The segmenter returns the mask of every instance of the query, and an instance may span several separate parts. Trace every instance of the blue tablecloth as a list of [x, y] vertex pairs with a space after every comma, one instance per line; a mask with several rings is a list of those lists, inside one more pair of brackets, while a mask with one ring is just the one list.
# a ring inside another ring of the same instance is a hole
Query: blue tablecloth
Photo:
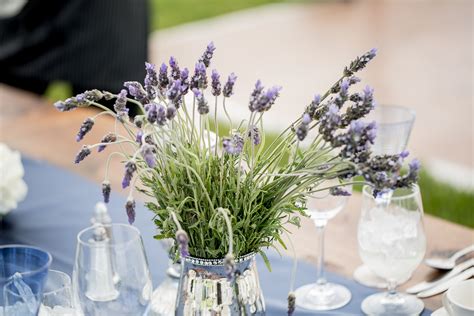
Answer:
[[[64, 271], [71, 274], [74, 260], [76, 243], [76, 236], [79, 231], [89, 225], [95, 204], [101, 199], [100, 186], [77, 175], [44, 162], [27, 159], [23, 159], [25, 170], [25, 180], [29, 189], [27, 199], [20, 204], [18, 209], [9, 214], [4, 220], [0, 229], [0, 244], [27, 244], [37, 246], [49, 251], [54, 257], [52, 268]], [[281, 257], [269, 251], [269, 257], [272, 263], [273, 272], [269, 272], [259, 257], [258, 262], [258, 268], [266, 302], [268, 315], [286, 315], [286, 298], [288, 293], [292, 263], [290, 258]], [[151, 237], [157, 233], [151, 220], [153, 214], [143, 207], [138, 207], [135, 225], [139, 228], [143, 236], [154, 284], [157, 285], [164, 278], [167, 265], [167, 257], [159, 242]], [[365, 297], [375, 292], [375, 290], [358, 284], [354, 281], [332, 273], [327, 272], [327, 278], [331, 281], [345, 285], [351, 290], [353, 297], [350, 303], [341, 309], [329, 312], [315, 313], [297, 309], [295, 315], [361, 315], [360, 304]], [[113, 192], [109, 209], [110, 214], [114, 222], [126, 222], [127, 218], [124, 209], [124, 198]], [[299, 262], [296, 283], [297, 287], [313, 281], [316, 273], [315, 268], [307, 263]], [[429, 315], [429, 311], [425, 310], [423, 315]]]

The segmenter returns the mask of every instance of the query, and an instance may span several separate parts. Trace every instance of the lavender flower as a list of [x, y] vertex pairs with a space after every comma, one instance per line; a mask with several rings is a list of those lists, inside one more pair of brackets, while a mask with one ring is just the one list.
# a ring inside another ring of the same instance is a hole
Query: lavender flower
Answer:
[[148, 96], [147, 92], [139, 82], [135, 81], [128, 81], [124, 83], [124, 85], [128, 90], [130, 95], [134, 97], [137, 100], [143, 103], [147, 103], [148, 102], [147, 98]]
[[216, 49], [213, 42], [210, 42], [207, 47], [201, 58], [200, 57], [199, 62], [201, 62], [207, 67], [209, 67], [211, 59], [212, 59], [214, 50]]
[[167, 118], [167, 111], [166, 107], [160, 104], [158, 104], [157, 107], [157, 116], [156, 123], [161, 126], [163, 126], [166, 124]]
[[253, 145], [259, 145], [261, 142], [261, 135], [259, 130], [257, 126], [253, 125], [251, 125], [247, 135], [252, 141]]
[[339, 156], [346, 158], [356, 163], [364, 162], [369, 156], [370, 145], [374, 143], [376, 126], [374, 122], [367, 124], [359, 120], [351, 122], [349, 130], [344, 134], [336, 136], [332, 143], [333, 147], [343, 146]]
[[264, 93], [262, 93], [253, 107], [253, 111], [262, 112], [268, 111], [274, 103], [276, 99], [279, 95], [279, 90], [280, 92], [281, 88], [282, 87], [274, 86], [273, 87], [269, 89]]
[[237, 81], [237, 76], [233, 73], [231, 73], [228, 77], [228, 79], [223, 88], [222, 92], [224, 96], [225, 97], [229, 97], [233, 94], [233, 90], [235, 83], [236, 79]]
[[403, 151], [399, 154], [399, 155], [401, 159], [404, 159], [408, 157], [409, 155], [409, 151], [405, 150]]
[[239, 134], [238, 133], [234, 133], [231, 137], [225, 137], [223, 140], [223, 148], [226, 153], [233, 155], [237, 155], [241, 153], [243, 149], [244, 145], [244, 141], [243, 137]]
[[312, 119], [319, 119], [319, 117], [316, 117], [316, 112], [320, 104], [321, 100], [321, 96], [318, 94], [316, 95], [315, 95], [312, 101], [308, 107], [307, 105], [306, 112], [307, 113], [308, 113]]
[[350, 63], [349, 67], [344, 68], [344, 75], [346, 76], [350, 76], [354, 73], [359, 71], [363, 69], [368, 63], [370, 61], [376, 56], [377, 51], [378, 50], [374, 48], [360, 57], [358, 57]]
[[287, 302], [288, 300], [288, 310], [287, 312], [288, 316], [292, 316], [295, 310], [296, 297], [294, 292], [290, 292], [288, 295]]
[[172, 55], [169, 60], [170, 70], [170, 75], [172, 79], [176, 80], [180, 79], [181, 75], [180, 70], [178, 64], [176, 60]]
[[235, 273], [235, 268], [236, 270], [235, 264], [235, 260], [233, 255], [231, 254], [227, 254], [224, 258], [224, 267], [227, 278], [228, 281], [232, 281], [234, 279]]
[[203, 95], [201, 91], [195, 88], [194, 87], [193, 92], [195, 97], [198, 103], [198, 110], [199, 114], [203, 115], [209, 113], [209, 108], [208, 104]]
[[78, 153], [75, 158], [74, 164], [75, 163], [77, 164], [86, 158], [87, 156], [91, 154], [90, 146], [84, 145]]
[[142, 143], [143, 131], [141, 130], [139, 130], [136, 135], [136, 139], [135, 140], [138, 144], [142, 145], [143, 141]]
[[184, 68], [181, 72], [181, 85], [182, 93], [184, 96], [188, 92], [190, 87], [189, 76], [189, 70], [186, 68]]
[[103, 93], [96, 89], [92, 89], [94, 90], [88, 90], [80, 94], [76, 95], [75, 99], [79, 104], [81, 106], [85, 106], [89, 105], [89, 102], [96, 102], [100, 100], [104, 97]]
[[195, 66], [195, 71], [193, 76], [192, 76], [190, 85], [191, 89], [199, 88], [202, 89], [206, 89], [207, 87], [207, 82], [206, 67], [204, 63], [202, 62], [198, 62]]
[[180, 229], [176, 231], [176, 236], [175, 234], [176, 239], [180, 252], [180, 256], [183, 258], [189, 256], [189, 252], [188, 245], [189, 239], [187, 234], [184, 230]]
[[153, 151], [153, 146], [150, 145], [146, 143], [145, 144], [144, 143], [140, 149], [140, 152], [146, 163], [147, 163], [148, 167], [153, 168], [156, 166], [156, 160]]
[[121, 122], [125, 122], [128, 118], [128, 114], [129, 110], [126, 106], [127, 100], [127, 90], [123, 89], [122, 89], [118, 95], [116, 101], [114, 105], [114, 110], [116, 111], [117, 117]]
[[145, 64], [146, 68], [146, 74], [144, 82], [145, 84], [145, 90], [147, 91], [148, 99], [150, 100], [154, 100], [156, 96], [156, 90], [155, 90], [158, 85], [158, 77], [155, 69], [155, 65], [146, 62]]
[[156, 122], [157, 120], [158, 115], [157, 104], [153, 102], [146, 105], [145, 104], [145, 109], [147, 112], [147, 118], [148, 122], [152, 124]]
[[171, 83], [169, 88], [166, 94], [167, 94], [167, 98], [172, 101], [174, 101], [180, 98], [181, 96], [182, 91], [181, 80], [177, 79], [178, 80], [175, 80]]
[[94, 120], [91, 118], [86, 118], [82, 124], [77, 134], [76, 139], [77, 142], [81, 141], [84, 137], [92, 128], [94, 124]]
[[373, 98], [373, 89], [368, 86], [367, 85], [364, 89], [362, 94], [354, 94], [349, 98], [355, 103], [348, 107], [345, 114], [343, 115], [341, 127], [345, 127], [349, 125], [351, 121], [357, 120], [363, 117], [368, 114], [372, 110], [373, 110], [375, 106], [375, 102]]
[[304, 113], [302, 119], [301, 124], [297, 127], [296, 132], [297, 138], [301, 141], [303, 141], [306, 137], [308, 133], [309, 129], [309, 124], [310, 124], [312, 120], [310, 115], [308, 113]]
[[105, 143], [110, 143], [114, 142], [117, 140], [117, 136], [113, 133], [108, 133], [101, 139], [100, 143], [104, 143], [98, 146], [98, 152], [102, 152], [106, 147]]
[[137, 128], [142, 128], [144, 124], [145, 117], [142, 115], [136, 115], [134, 118], [134, 123]]
[[161, 63], [163, 64], [160, 66], [158, 77], [158, 81], [159, 87], [163, 89], [167, 87], [169, 83], [169, 79], [167, 73], [167, 66], [165, 63]]
[[104, 203], [109, 203], [111, 191], [111, 186], [109, 181], [106, 180], [102, 182], [102, 191]]
[[330, 195], [335, 196], [351, 196], [351, 193], [345, 189], [344, 189], [340, 187], [334, 187], [329, 190]]
[[260, 80], [257, 80], [256, 84], [255, 82], [255, 87], [250, 96], [249, 104], [249, 108], [251, 112], [254, 112], [255, 110], [256, 105], [258, 102], [259, 98], [260, 98], [264, 88]]
[[176, 107], [173, 105], [171, 105], [167, 107], [166, 112], [166, 117], [168, 120], [172, 120], [176, 115], [177, 111]]
[[128, 197], [125, 207], [128, 218], [128, 221], [131, 226], [134, 223], [136, 214], [135, 208], [136, 206], [135, 200], [131, 197]]
[[137, 167], [135, 161], [131, 160], [129, 160], [125, 165], [125, 173], [122, 182], [122, 188], [124, 189], [129, 186], [134, 174], [137, 169]]
[[341, 121], [341, 118], [339, 114], [339, 108], [334, 104], [330, 104], [327, 108], [326, 112], [322, 116], [320, 120], [319, 132], [322, 136], [324, 140], [329, 142], [333, 140], [335, 131], [338, 129]]
[[212, 70], [211, 79], [212, 95], [214, 96], [218, 96], [220, 95], [222, 91], [222, 87], [220, 81], [220, 76], [217, 71], [216, 69]]
[[56, 108], [58, 110], [62, 112], [70, 111], [76, 109], [78, 106], [79, 105], [76, 99], [77, 98], [72, 97], [74, 98], [69, 98], [64, 101], [58, 101], [54, 103], [54, 105]]

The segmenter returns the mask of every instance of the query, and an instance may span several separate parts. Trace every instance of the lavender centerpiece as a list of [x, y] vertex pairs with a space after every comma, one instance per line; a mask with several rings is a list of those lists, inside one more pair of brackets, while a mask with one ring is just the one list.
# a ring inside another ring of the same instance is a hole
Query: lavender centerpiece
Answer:
[[[317, 191], [327, 190], [334, 195], [348, 195], [343, 187], [354, 182], [353, 177], [362, 175], [363, 183], [370, 184], [377, 195], [396, 188], [409, 186], [417, 180], [419, 165], [416, 160], [411, 162], [407, 173], [401, 173], [406, 152], [396, 155], [374, 156], [370, 150], [376, 136], [376, 123], [361, 120], [375, 107], [373, 89], [367, 86], [361, 92], [351, 92], [360, 79], [354, 76], [376, 56], [375, 48], [358, 57], [345, 68], [341, 77], [324, 94], [315, 96], [303, 113], [270, 144], [266, 143], [263, 123], [265, 113], [275, 106], [282, 89], [278, 86], [265, 87], [261, 81], [257, 81], [249, 99], [249, 118], [240, 122], [233, 122], [226, 109], [226, 102], [233, 94], [238, 79], [234, 72], [224, 77], [210, 67], [216, 47], [210, 43], [196, 64], [192, 75], [186, 67], [180, 70], [177, 60], [171, 56], [169, 66], [164, 63], [158, 68], [146, 62], [146, 77], [143, 85], [137, 82], [127, 82], [118, 94], [93, 90], [54, 104], [59, 111], [67, 111], [82, 107], [95, 106], [105, 111], [92, 118], [86, 119], [78, 132], [77, 141], [82, 140], [93, 127], [99, 115], [105, 114], [113, 116], [128, 132], [124, 135], [113, 133], [104, 136], [99, 143], [82, 147], [75, 160], [76, 164], [88, 157], [96, 146], [99, 152], [112, 147], [116, 150], [109, 154], [108, 162], [115, 156], [124, 161], [123, 188], [130, 189], [125, 209], [131, 224], [135, 218], [135, 201], [133, 197], [137, 181], [142, 184], [142, 192], [154, 200], [145, 204], [156, 216], [154, 222], [159, 232], [156, 239], [175, 238], [176, 242], [172, 252], [191, 266], [185, 266], [182, 284], [193, 278], [208, 280], [205, 273], [196, 273], [195, 266], [203, 262], [219, 262], [224, 268], [215, 273], [220, 274], [219, 288], [236, 288], [247, 279], [255, 281], [246, 271], [253, 271], [249, 262], [255, 253], [260, 253], [267, 262], [264, 250], [277, 242], [283, 244], [282, 235], [286, 224], [299, 225], [299, 214], [305, 215], [303, 208], [307, 196]], [[252, 314], [264, 312], [263, 300], [257, 297], [249, 309]], [[130, 102], [137, 105], [141, 111], [133, 120], [129, 119], [127, 106]], [[112, 190], [106, 174], [103, 185], [104, 202], [108, 202]], [[226, 133], [216, 116], [222, 110], [228, 118]], [[185, 310], [194, 304], [180, 300], [177, 314], [186, 314]], [[99, 103], [103, 99], [115, 99], [114, 112]], [[327, 179], [339, 179], [340, 186], [327, 186]], [[238, 296], [228, 298], [229, 307], [240, 302]], [[289, 296], [290, 312], [294, 309], [294, 296]], [[200, 311], [188, 311], [191, 315]]]

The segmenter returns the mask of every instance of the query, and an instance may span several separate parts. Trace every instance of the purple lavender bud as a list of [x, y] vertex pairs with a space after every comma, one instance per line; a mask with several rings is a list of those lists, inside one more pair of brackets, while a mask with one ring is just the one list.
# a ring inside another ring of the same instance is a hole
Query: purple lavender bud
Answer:
[[307, 113], [305, 113], [302, 118], [302, 124], [308, 125], [310, 124], [312, 120], [309, 114]]
[[189, 252], [188, 245], [189, 239], [187, 233], [183, 230], [177, 230], [176, 233], [175, 238], [176, 236], [176, 241], [178, 245], [180, 252], [181, 259], [189, 256]]
[[269, 89], [264, 93], [261, 94], [258, 100], [254, 106], [253, 107], [254, 110], [258, 112], [264, 112], [269, 110], [274, 103], [276, 99], [279, 95], [279, 90], [280, 92], [281, 88], [282, 87], [274, 86], [273, 87]]
[[214, 70], [216, 69], [212, 70], [211, 79], [212, 95], [215, 96], [219, 96], [221, 93], [222, 89], [220, 81], [220, 76], [216, 70]]
[[184, 68], [181, 72], [181, 84], [182, 92], [183, 96], [185, 93], [186, 95], [189, 90], [190, 85], [189, 78], [189, 70], [186, 68]]
[[156, 122], [157, 120], [158, 115], [157, 104], [155, 103], [150, 103], [145, 106], [145, 110], [147, 111], [147, 118], [148, 122], [152, 124]]
[[78, 153], [75, 158], [74, 164], [75, 163], [77, 164], [86, 158], [87, 156], [91, 154], [91, 151], [89, 147], [90, 146], [84, 145]]
[[257, 126], [253, 125], [250, 128], [250, 129], [247, 136], [252, 140], [253, 145], [259, 145], [261, 142], [261, 137], [260, 132]]
[[341, 118], [339, 114], [339, 109], [336, 105], [332, 103], [327, 108], [325, 114], [321, 117], [320, 121], [319, 132], [322, 136], [324, 140], [330, 142], [333, 140], [335, 131], [338, 129], [341, 121]]
[[349, 80], [346, 78], [345, 78], [341, 81], [340, 86], [340, 92], [339, 92], [341, 96], [347, 96], [348, 94], [349, 84]]
[[228, 77], [228, 79], [224, 86], [222, 93], [223, 93], [224, 97], [229, 97], [233, 94], [233, 90], [237, 77], [234, 73], [231, 73]]
[[251, 112], [254, 112], [256, 109], [257, 104], [260, 97], [263, 91], [264, 87], [261, 82], [260, 80], [257, 80], [255, 87], [250, 96], [249, 104], [249, 108]]
[[206, 89], [207, 87], [207, 82], [206, 67], [204, 63], [202, 62], [198, 62], [195, 66], [195, 71], [193, 76], [192, 76], [190, 85], [191, 89], [198, 88], [202, 89]]
[[237, 155], [241, 153], [243, 149], [244, 145], [244, 141], [243, 137], [239, 134], [238, 133], [234, 133], [231, 137], [227, 137], [223, 138], [223, 148], [226, 153], [233, 155]]
[[136, 139], [135, 140], [138, 144], [142, 145], [142, 143], [143, 131], [141, 130], [139, 130], [136, 135]]
[[173, 105], [171, 105], [167, 107], [166, 112], [166, 117], [168, 120], [172, 120], [176, 115], [177, 111], [176, 107]]
[[350, 63], [350, 66], [345, 68], [344, 73], [345, 76], [349, 76], [356, 72], [362, 70], [376, 55], [377, 51], [378, 50], [374, 48], [360, 57], [358, 57]]
[[308, 125], [302, 123], [297, 127], [296, 132], [296, 134], [299, 141], [303, 141], [306, 137], [308, 133]]
[[164, 63], [162, 63], [159, 70], [158, 79], [159, 87], [163, 89], [167, 87], [169, 83], [169, 79], [167, 73], [167, 65]]
[[287, 302], [288, 300], [288, 309], [287, 314], [288, 316], [292, 316], [295, 310], [296, 304], [296, 297], [293, 291], [288, 294]]
[[227, 254], [224, 258], [224, 263], [223, 261], [225, 271], [227, 278], [228, 281], [233, 281], [235, 274], [235, 269], [236, 271], [234, 256], [231, 254]]
[[361, 79], [355, 76], [351, 76], [350, 78], [349, 76], [349, 85], [353, 85], [361, 81]]
[[111, 191], [111, 186], [109, 181], [103, 181], [102, 184], [102, 191], [104, 203], [109, 203]]
[[60, 111], [63, 112], [69, 111], [77, 108], [77, 103], [70, 102], [68, 103], [65, 101], [56, 101], [54, 104], [55, 108]]
[[167, 118], [167, 111], [166, 107], [160, 104], [158, 104], [157, 107], [157, 116], [156, 123], [161, 126], [163, 126], [166, 124]]
[[116, 96], [110, 92], [106, 91], [103, 91], [103, 95], [104, 99], [108, 101], [114, 98]]
[[156, 160], [153, 151], [153, 146], [150, 145], [146, 143], [145, 144], [144, 143], [140, 149], [140, 152], [146, 163], [147, 163], [148, 167], [153, 168], [156, 166]]
[[179, 79], [172, 82], [166, 94], [167, 94], [167, 98], [172, 101], [173, 101], [181, 97], [182, 90], [181, 81]]
[[413, 159], [409, 164], [410, 172], [415, 172], [419, 171], [419, 170], [421, 166], [421, 164], [419, 160], [417, 159]]
[[114, 105], [114, 109], [117, 115], [117, 117], [121, 122], [125, 122], [128, 118], [128, 113], [129, 109], [126, 107], [127, 101], [127, 90], [123, 89], [122, 89], [118, 95], [116, 101]]
[[145, 85], [149, 85], [154, 87], [158, 86], [159, 80], [158, 82], [158, 77], [155, 69], [155, 65], [147, 62], [145, 62], [146, 70]]
[[77, 134], [76, 139], [77, 142], [81, 141], [84, 137], [92, 128], [94, 124], [94, 120], [91, 118], [86, 118], [82, 124]]
[[[108, 133], [101, 139], [100, 143], [111, 143], [116, 141], [117, 140], [117, 136], [113, 133]], [[107, 145], [103, 144], [98, 146], [98, 152], [103, 152], [101, 151], [105, 150], [106, 146]]]
[[409, 155], [409, 151], [407, 150], [402, 151], [399, 155], [402, 159], [404, 159], [408, 157]]
[[214, 50], [215, 50], [215, 47], [213, 42], [210, 42], [207, 47], [205, 51], [199, 61], [200, 62], [201, 62], [207, 67], [209, 67], [211, 59], [212, 59]]
[[180, 70], [178, 64], [176, 60], [172, 55], [169, 60], [170, 70], [170, 75], [172, 79], [176, 80], [180, 79], [181, 75]]
[[340, 187], [334, 187], [329, 190], [330, 195], [335, 196], [351, 196], [351, 193], [348, 191]]
[[146, 118], [142, 115], [136, 115], [134, 118], [134, 123], [137, 128], [142, 128], [144, 124], [144, 119]]
[[124, 177], [122, 181], [122, 188], [124, 189], [129, 186], [134, 174], [137, 169], [136, 163], [132, 160], [129, 160], [125, 165], [125, 172]]
[[124, 83], [124, 85], [128, 90], [130, 95], [134, 97], [136, 100], [141, 101], [146, 101], [148, 95], [147, 92], [139, 82], [135, 81], [128, 81]]
[[131, 197], [130, 196], [127, 200], [125, 207], [128, 219], [129, 224], [131, 225], [134, 223], [136, 215], [136, 213], [135, 209], [136, 205], [135, 200]]
[[202, 93], [199, 89], [193, 88], [193, 93], [198, 103], [198, 110], [199, 114], [203, 115], [209, 113], [209, 107]]

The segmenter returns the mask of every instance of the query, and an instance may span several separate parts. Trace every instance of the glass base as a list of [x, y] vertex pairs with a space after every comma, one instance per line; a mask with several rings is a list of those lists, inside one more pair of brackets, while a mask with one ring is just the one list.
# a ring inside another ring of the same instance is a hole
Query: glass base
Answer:
[[319, 311], [324, 311], [336, 309], [344, 306], [350, 302], [352, 296], [350, 291], [346, 287], [332, 283], [321, 284], [313, 283], [300, 287], [295, 291], [296, 299], [296, 305], [308, 310]]
[[419, 315], [423, 311], [424, 307], [424, 303], [419, 299], [414, 296], [400, 293], [394, 294], [393, 298], [388, 296], [388, 292], [385, 292], [372, 295], [368, 297], [362, 302], [361, 307], [362, 311], [367, 315], [389, 315], [393, 316], [402, 315]]
[[369, 267], [365, 265], [360, 265], [362, 266], [357, 267], [353, 274], [353, 277], [355, 281], [365, 286], [370, 287], [385, 289], [388, 287], [388, 283], [382, 278], [378, 277], [376, 274], [371, 271]]

